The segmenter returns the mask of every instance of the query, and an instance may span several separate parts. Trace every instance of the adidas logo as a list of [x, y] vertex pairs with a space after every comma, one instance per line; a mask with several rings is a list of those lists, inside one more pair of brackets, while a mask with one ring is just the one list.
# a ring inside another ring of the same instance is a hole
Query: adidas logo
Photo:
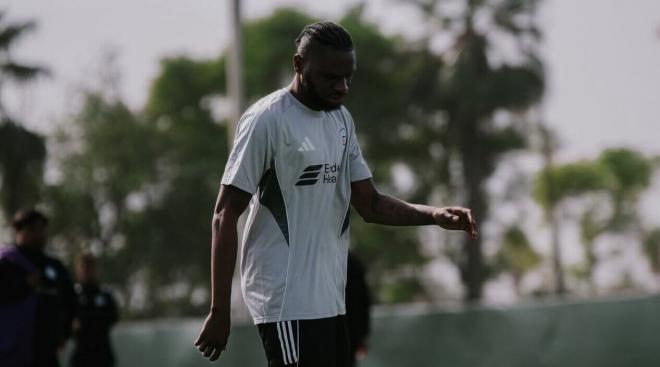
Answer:
[[[319, 179], [318, 177], [321, 172], [322, 164], [316, 165], [309, 166], [303, 170], [303, 174], [299, 177], [299, 181], [294, 185], [299, 186], [303, 186], [312, 185], [316, 183]], [[303, 147], [304, 145], [306, 143], [303, 143]]]
[[315, 151], [315, 147], [314, 146], [308, 137], [305, 137], [304, 141], [298, 149], [299, 152], [314, 151]]

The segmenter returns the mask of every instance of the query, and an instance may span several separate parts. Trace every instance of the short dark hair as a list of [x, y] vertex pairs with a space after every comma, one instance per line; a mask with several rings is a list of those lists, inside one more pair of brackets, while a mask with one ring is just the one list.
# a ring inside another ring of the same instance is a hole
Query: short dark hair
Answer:
[[34, 223], [40, 222], [47, 226], [48, 222], [48, 218], [41, 212], [32, 208], [18, 211], [14, 216], [12, 220], [12, 227], [17, 231], [22, 229], [29, 225], [36, 224]]
[[319, 22], [307, 25], [301, 32], [295, 41], [296, 49], [299, 55], [304, 55], [306, 52], [314, 43], [331, 47], [339, 51], [352, 51], [354, 48], [353, 41], [349, 33], [342, 27], [332, 22], [326, 22]]

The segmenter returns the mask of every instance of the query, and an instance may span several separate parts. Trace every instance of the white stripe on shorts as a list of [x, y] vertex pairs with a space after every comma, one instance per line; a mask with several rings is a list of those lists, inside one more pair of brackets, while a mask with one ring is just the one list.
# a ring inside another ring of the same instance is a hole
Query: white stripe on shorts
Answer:
[[292, 329], [291, 321], [287, 321], [288, 331], [288, 332], [290, 338], [290, 342], [293, 359], [292, 363], [293, 362], [298, 362], [297, 350], [295, 340]]
[[[286, 343], [286, 339], [284, 339], [283, 341], [283, 337], [280, 322], [277, 322], [276, 325], [282, 353], [283, 357], [284, 364], [286, 365], [291, 363], [288, 356], [288, 349], [287, 347], [288, 343]], [[284, 336], [286, 337], [286, 333]]]

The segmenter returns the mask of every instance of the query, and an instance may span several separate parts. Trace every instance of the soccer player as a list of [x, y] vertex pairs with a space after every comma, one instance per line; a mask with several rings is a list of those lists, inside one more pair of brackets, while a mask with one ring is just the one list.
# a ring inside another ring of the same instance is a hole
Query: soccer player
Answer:
[[445, 229], [466, 231], [471, 238], [476, 237], [476, 225], [469, 209], [454, 207], [441, 208], [410, 204], [379, 192], [371, 179], [372, 175], [361, 153], [351, 115], [342, 104], [348, 92], [356, 66], [356, 57], [351, 36], [341, 27], [329, 21], [307, 25], [297, 39], [293, 64], [295, 75], [290, 85], [263, 98], [248, 109], [240, 120], [235, 140], [222, 179], [212, 221], [212, 286], [211, 309], [194, 344], [205, 357], [216, 360], [226, 346], [230, 329], [230, 305], [231, 283], [237, 251], [237, 222], [241, 213], [250, 205], [242, 247], [241, 266], [242, 291], [249, 311], [259, 331], [269, 366], [342, 367], [347, 365], [349, 351], [345, 321], [345, 292], [350, 204], [366, 222], [390, 225], [437, 225]]

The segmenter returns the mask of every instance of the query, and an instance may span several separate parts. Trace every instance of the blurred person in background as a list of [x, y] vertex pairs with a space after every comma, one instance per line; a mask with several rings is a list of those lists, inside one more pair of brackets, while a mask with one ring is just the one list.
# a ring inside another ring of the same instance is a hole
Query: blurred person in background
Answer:
[[64, 265], [58, 260], [48, 255], [44, 252], [47, 242], [47, 232], [48, 218], [42, 213], [34, 209], [18, 211], [13, 218], [12, 225], [15, 231], [15, 242], [12, 246], [24, 257], [37, 272], [37, 276], [29, 275], [29, 283], [36, 286], [36, 300], [35, 319], [33, 333], [33, 349], [31, 366], [40, 367], [52, 367], [59, 366], [58, 354], [63, 348], [70, 334], [72, 322], [75, 312], [75, 296], [71, 279]]
[[368, 346], [367, 342], [370, 331], [370, 316], [371, 302], [370, 291], [366, 279], [366, 268], [356, 255], [351, 251], [349, 251], [347, 265], [346, 300], [346, 319], [348, 328], [350, 352], [349, 353], [349, 366], [352, 367], [356, 366], [357, 360], [365, 357], [368, 350]]
[[100, 286], [98, 278], [95, 258], [89, 253], [83, 253], [77, 259], [75, 269], [76, 283], [74, 288], [76, 293], [78, 313], [73, 325], [74, 339], [75, 343], [70, 366], [77, 367], [109, 367], [115, 365], [115, 357], [111, 346], [110, 333], [112, 327], [118, 320], [118, 315], [116, 303], [111, 293]]
[[250, 203], [241, 257], [241, 277], [244, 299], [260, 335], [269, 366], [342, 367], [349, 365], [348, 334], [345, 317], [345, 295], [347, 256], [349, 237], [349, 211], [351, 204], [366, 222], [398, 226], [437, 225], [445, 229], [466, 231], [471, 238], [476, 238], [476, 226], [469, 209], [457, 207], [439, 208], [408, 203], [379, 192], [374, 185], [371, 172], [362, 156], [351, 115], [343, 104], [357, 66], [352, 38], [342, 27], [330, 22], [320, 22], [306, 26], [297, 39], [293, 64], [295, 75], [290, 85], [263, 98], [247, 110], [239, 122], [233, 147], [226, 165], [212, 219], [212, 278], [211, 309], [194, 344], [205, 357], [216, 360], [226, 346], [230, 329], [231, 286], [237, 252], [237, 225], [239, 217]]
[[7, 367], [28, 367], [32, 365], [34, 327], [37, 303], [37, 288], [39, 277], [38, 269], [25, 257], [15, 244], [0, 247], [0, 366]]

